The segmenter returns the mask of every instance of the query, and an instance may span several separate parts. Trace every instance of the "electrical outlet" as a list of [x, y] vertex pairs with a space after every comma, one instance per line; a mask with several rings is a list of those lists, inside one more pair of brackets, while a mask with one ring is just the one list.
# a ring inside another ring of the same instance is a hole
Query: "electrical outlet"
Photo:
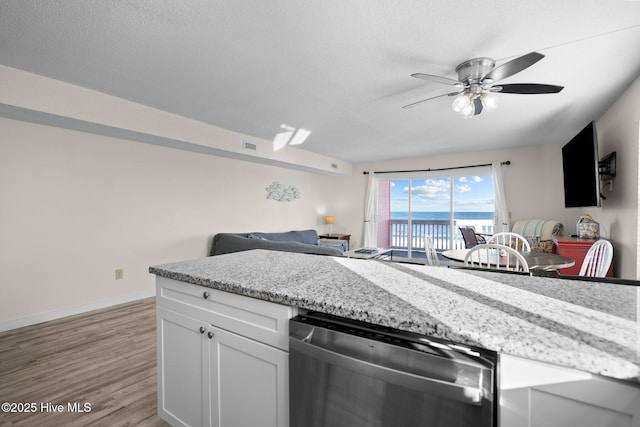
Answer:
[[116, 269], [115, 272], [115, 279], [118, 280], [122, 280], [123, 278], [123, 269]]

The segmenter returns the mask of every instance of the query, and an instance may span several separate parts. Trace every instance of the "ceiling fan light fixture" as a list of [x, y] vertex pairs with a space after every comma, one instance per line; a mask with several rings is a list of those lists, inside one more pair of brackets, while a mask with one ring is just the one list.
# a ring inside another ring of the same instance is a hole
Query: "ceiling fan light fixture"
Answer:
[[473, 102], [470, 102], [470, 103], [459, 111], [460, 114], [465, 118], [470, 118], [474, 116], [475, 114], [475, 107]]
[[548, 94], [561, 92], [563, 86], [530, 83], [522, 84], [515, 83], [511, 84], [495, 85], [493, 84], [518, 73], [526, 69], [541, 60], [545, 56], [537, 52], [531, 52], [506, 62], [497, 67], [493, 59], [485, 57], [474, 58], [459, 64], [455, 69], [458, 79], [454, 80], [450, 78], [421, 73], [410, 74], [414, 77], [442, 84], [451, 85], [456, 88], [455, 92], [435, 96], [406, 105], [401, 108], [408, 108], [430, 100], [446, 96], [455, 96], [452, 106], [453, 110], [467, 118], [481, 114], [483, 110], [495, 110], [497, 105], [494, 93], [519, 94]]
[[490, 92], [486, 92], [481, 95], [481, 100], [484, 108], [488, 111], [492, 111], [496, 109], [497, 107], [497, 97], [492, 93]]
[[457, 112], [462, 114], [462, 111], [470, 106], [472, 107], [472, 103], [468, 93], [461, 93], [460, 95], [456, 96], [456, 97], [453, 102], [452, 106], [453, 110]]
[[460, 109], [460, 110], [456, 112], [466, 119], [470, 118], [468, 117], [473, 117], [476, 113], [476, 107], [473, 102], [473, 98], [474, 98], [473, 94], [467, 93], [463, 95], [469, 102], [461, 108]]

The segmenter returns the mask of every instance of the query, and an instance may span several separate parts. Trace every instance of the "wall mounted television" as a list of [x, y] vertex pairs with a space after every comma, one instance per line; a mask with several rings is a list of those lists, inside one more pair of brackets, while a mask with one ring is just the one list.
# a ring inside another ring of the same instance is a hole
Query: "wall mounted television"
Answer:
[[564, 188], [565, 207], [601, 207], [598, 146], [595, 122], [591, 122], [562, 148]]

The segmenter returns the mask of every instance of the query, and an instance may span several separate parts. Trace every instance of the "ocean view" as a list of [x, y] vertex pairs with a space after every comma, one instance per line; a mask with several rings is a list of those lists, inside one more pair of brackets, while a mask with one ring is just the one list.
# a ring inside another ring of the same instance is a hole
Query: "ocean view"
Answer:
[[465, 247], [462, 238], [456, 226], [463, 225], [469, 225], [475, 227], [476, 231], [486, 233], [492, 233], [494, 213], [485, 211], [461, 212], [455, 212], [454, 217], [456, 224], [452, 230], [449, 223], [450, 213], [446, 211], [412, 212], [412, 225], [408, 228], [408, 213], [404, 211], [391, 212], [391, 220], [395, 221], [389, 227], [389, 245], [394, 248], [407, 248], [410, 240], [413, 249], [424, 249], [423, 236], [430, 235], [434, 242], [435, 247], [439, 250]]
[[[494, 216], [494, 212], [462, 212], [454, 212], [454, 219], [459, 220], [492, 220]], [[412, 212], [412, 219], [417, 220], [448, 220], [450, 216], [450, 212]], [[408, 212], [403, 212], [400, 211], [396, 212], [391, 212], [391, 219], [408, 219]]]

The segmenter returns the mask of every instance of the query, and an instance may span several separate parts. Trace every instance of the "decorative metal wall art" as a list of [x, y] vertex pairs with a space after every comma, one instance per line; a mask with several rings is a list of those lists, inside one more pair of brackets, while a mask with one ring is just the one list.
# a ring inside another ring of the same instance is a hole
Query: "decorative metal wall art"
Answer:
[[274, 180], [266, 189], [267, 193], [268, 191], [267, 199], [271, 199], [282, 202], [292, 202], [301, 197], [301, 193], [299, 189], [292, 185], [286, 186]]

